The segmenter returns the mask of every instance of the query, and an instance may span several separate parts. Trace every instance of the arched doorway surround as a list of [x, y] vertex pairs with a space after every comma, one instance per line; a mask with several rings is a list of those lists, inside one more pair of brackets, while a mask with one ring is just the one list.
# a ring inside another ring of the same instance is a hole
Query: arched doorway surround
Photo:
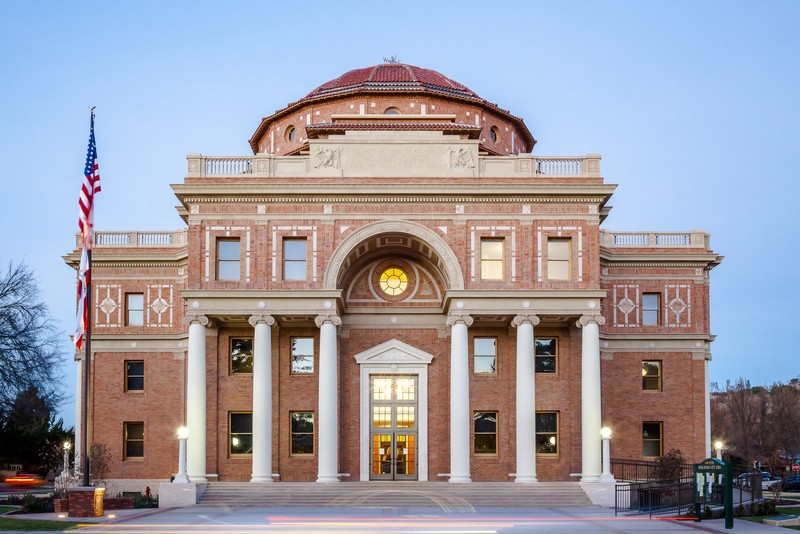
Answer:
[[358, 256], [358, 248], [366, 241], [375, 236], [383, 234], [403, 234], [413, 236], [430, 249], [429, 259], [439, 268], [445, 277], [445, 284], [448, 289], [464, 289], [464, 278], [458, 259], [450, 247], [442, 237], [434, 231], [426, 227], [410, 221], [380, 221], [365, 225], [344, 239], [332, 255], [325, 273], [324, 284], [325, 289], [339, 289], [343, 277], [353, 262]]

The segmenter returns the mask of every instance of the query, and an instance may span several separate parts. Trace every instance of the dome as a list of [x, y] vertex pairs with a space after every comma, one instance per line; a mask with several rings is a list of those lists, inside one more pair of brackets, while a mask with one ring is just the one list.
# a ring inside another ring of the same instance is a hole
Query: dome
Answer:
[[338, 96], [342, 94], [363, 91], [426, 91], [469, 99], [482, 100], [478, 95], [465, 86], [448, 78], [436, 71], [400, 63], [386, 63], [364, 68], [352, 70], [316, 88], [299, 102], [332, 96]]
[[[334, 115], [352, 115], [371, 98], [383, 103], [395, 98], [398, 106], [407, 105], [406, 113], [412, 117], [416, 114], [426, 114], [423, 103], [437, 110], [433, 115], [447, 109], [444, 113], [456, 115], [455, 123], [480, 131], [474, 134], [482, 138], [481, 148], [494, 155], [506, 155], [523, 151], [531, 150], [536, 142], [521, 118], [480, 97], [474, 91], [434, 70], [407, 64], [389, 62], [349, 71], [317, 87], [301, 99], [291, 103], [262, 120], [249, 142], [254, 153], [266, 151], [289, 155], [298, 153], [305, 149], [311, 130], [319, 131], [334, 124]], [[422, 127], [417, 117], [412, 120], [417, 128]], [[388, 108], [399, 112], [394, 103]], [[368, 108], [366, 115], [375, 115]], [[374, 108], [377, 104], [372, 100], [370, 106]], [[410, 126], [397, 124], [397, 128]], [[363, 108], [358, 114], [365, 115]], [[478, 123], [479, 115], [483, 123]], [[515, 134], [517, 142], [512, 141]]]

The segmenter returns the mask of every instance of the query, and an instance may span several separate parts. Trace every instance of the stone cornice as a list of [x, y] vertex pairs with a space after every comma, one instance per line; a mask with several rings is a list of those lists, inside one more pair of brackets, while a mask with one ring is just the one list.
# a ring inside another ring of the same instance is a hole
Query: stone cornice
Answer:
[[351, 203], [413, 203], [417, 204], [422, 203], [556, 203], [597, 204], [605, 202], [606, 197], [596, 196], [582, 196], [571, 194], [564, 196], [504, 196], [509, 193], [502, 193], [501, 196], [487, 196], [483, 194], [454, 196], [445, 196], [441, 194], [421, 196], [401, 195], [365, 195], [361, 194], [350, 196], [302, 196], [218, 196], [204, 195], [184, 196], [180, 199], [186, 204], [222, 204], [235, 203], [239, 204], [298, 203], [320, 204]]

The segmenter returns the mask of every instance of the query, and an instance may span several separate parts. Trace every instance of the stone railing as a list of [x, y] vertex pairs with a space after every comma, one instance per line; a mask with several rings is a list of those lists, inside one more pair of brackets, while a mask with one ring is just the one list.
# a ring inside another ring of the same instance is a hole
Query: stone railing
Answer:
[[[184, 229], [175, 231], [122, 231], [118, 232], [110, 231], [94, 231], [94, 247], [113, 247], [138, 248], [151, 247], [155, 248], [176, 247], [186, 246], [187, 242], [187, 233]], [[81, 237], [78, 233], [76, 236], [76, 247], [80, 249], [81, 243]]]
[[660, 248], [664, 247], [683, 248], [709, 248], [709, 235], [699, 229], [691, 232], [617, 232], [601, 230], [601, 245], [606, 247], [631, 248]]
[[[347, 164], [336, 159], [335, 167], [316, 165], [309, 155], [277, 156], [270, 154], [260, 154], [252, 156], [205, 156], [201, 154], [188, 154], [187, 158], [188, 164], [188, 177], [235, 177], [245, 175], [264, 177], [298, 176], [302, 175], [327, 176], [332, 172], [338, 176], [348, 175]], [[599, 177], [601, 156], [597, 154], [588, 154], [584, 156], [535, 156], [527, 153], [514, 156], [478, 156], [478, 168], [481, 176], [489, 177], [502, 176], [557, 177]], [[441, 169], [430, 169], [434, 176], [454, 171], [446, 167]], [[432, 166], [445, 165], [446, 158], [432, 162]]]
[[536, 157], [536, 174], [557, 175], [583, 175], [584, 163], [585, 158], [577, 157]]

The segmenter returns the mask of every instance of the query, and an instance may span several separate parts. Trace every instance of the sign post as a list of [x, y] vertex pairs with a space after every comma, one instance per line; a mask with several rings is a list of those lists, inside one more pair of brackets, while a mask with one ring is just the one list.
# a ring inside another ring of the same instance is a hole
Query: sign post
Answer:
[[703, 507], [719, 503], [721, 493], [725, 516], [725, 529], [733, 529], [733, 495], [731, 469], [731, 465], [716, 458], [708, 458], [693, 466], [694, 479], [693, 492], [694, 512], [699, 522], [702, 518]]

